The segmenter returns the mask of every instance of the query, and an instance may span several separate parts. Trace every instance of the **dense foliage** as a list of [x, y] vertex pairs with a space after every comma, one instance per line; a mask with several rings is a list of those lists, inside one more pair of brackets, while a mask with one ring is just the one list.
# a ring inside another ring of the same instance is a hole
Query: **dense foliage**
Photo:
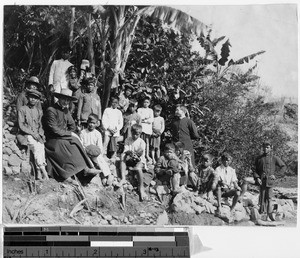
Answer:
[[[247, 71], [239, 70], [239, 65], [249, 62], [263, 51], [235, 60], [230, 59], [230, 41], [224, 37], [211, 40], [209, 32], [206, 36], [201, 32], [196, 38], [191, 34], [180, 34], [162, 24], [160, 20], [153, 19], [153, 15], [147, 18], [140, 18], [145, 7], [128, 7], [108, 6], [104, 8], [77, 7], [63, 6], [5, 6], [4, 11], [4, 79], [13, 96], [20, 91], [25, 80], [32, 75], [38, 76], [43, 84], [47, 85], [49, 68], [53, 60], [59, 56], [59, 45], [70, 44], [73, 50], [72, 62], [78, 67], [83, 58], [93, 59], [95, 73], [102, 86], [102, 100], [106, 101], [110, 94], [113, 83], [123, 84], [129, 81], [136, 87], [138, 100], [145, 93], [153, 96], [152, 104], [162, 104], [164, 116], [168, 127], [173, 118], [175, 105], [179, 103], [186, 105], [193, 120], [197, 125], [200, 135], [200, 140], [195, 142], [196, 157], [205, 152], [211, 153], [218, 158], [223, 151], [228, 151], [234, 158], [234, 164], [240, 177], [250, 172], [255, 156], [259, 153], [262, 141], [267, 138], [273, 141], [276, 152], [289, 164], [298, 155], [286, 144], [290, 138], [279, 127], [274, 119], [278, 111], [277, 106], [266, 102], [263, 97], [254, 93], [258, 85], [258, 77], [254, 73], [257, 65], [253, 63]], [[205, 54], [201, 55], [192, 48], [191, 40], [197, 40]], [[217, 44], [222, 44], [220, 54], [215, 49]], [[163, 139], [168, 142], [168, 131]], [[158, 16], [162, 16], [164, 10], [160, 9]], [[175, 13], [177, 18], [182, 13]], [[165, 15], [165, 20], [171, 17]], [[47, 86], [44, 93], [47, 94]]]

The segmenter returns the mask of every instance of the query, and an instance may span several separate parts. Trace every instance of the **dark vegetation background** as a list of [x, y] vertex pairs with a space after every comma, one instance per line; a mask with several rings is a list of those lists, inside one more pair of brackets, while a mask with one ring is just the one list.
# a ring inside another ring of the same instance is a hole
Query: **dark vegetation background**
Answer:
[[[187, 30], [186, 14], [168, 7], [158, 7], [154, 10], [147, 7], [131, 6], [84, 6], [80, 7], [62, 6], [4, 6], [4, 48], [3, 115], [4, 123], [8, 120], [17, 120], [14, 102], [18, 93], [23, 89], [25, 80], [32, 76], [37, 76], [42, 83], [44, 95], [48, 97], [48, 75], [52, 61], [59, 57], [59, 48], [62, 44], [71, 46], [73, 53], [70, 61], [78, 68], [82, 59], [90, 59], [92, 71], [97, 77], [103, 107], [107, 106], [110, 94], [121, 90], [124, 83], [131, 82], [136, 88], [136, 98], [140, 100], [144, 94], [152, 95], [153, 105], [158, 103], [162, 105], [167, 127], [172, 120], [176, 103], [181, 103], [187, 106], [190, 116], [197, 126], [201, 139], [195, 142], [196, 158], [206, 151], [217, 157], [225, 150], [234, 157], [233, 163], [239, 177], [252, 174], [251, 170], [255, 158], [260, 152], [261, 143], [266, 139], [271, 139], [275, 152], [288, 166], [287, 175], [297, 175], [297, 130], [298, 120], [297, 105], [284, 98], [277, 99], [271, 97], [270, 92], [264, 91], [255, 72], [257, 67], [255, 57], [264, 53], [264, 50], [236, 60], [230, 59], [230, 41], [225, 37], [211, 39], [211, 30], [200, 22], [193, 20], [193, 30]], [[192, 48], [192, 43], [195, 39], [206, 54], [201, 55]], [[166, 130], [163, 141], [167, 141], [170, 136]], [[220, 54], [216, 50], [218, 45], [222, 45]]]

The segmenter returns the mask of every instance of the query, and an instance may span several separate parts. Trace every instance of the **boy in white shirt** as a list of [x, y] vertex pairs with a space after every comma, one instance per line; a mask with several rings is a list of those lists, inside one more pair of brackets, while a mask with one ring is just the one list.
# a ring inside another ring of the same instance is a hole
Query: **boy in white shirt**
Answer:
[[233, 197], [233, 199], [231, 207], [232, 212], [241, 194], [241, 189], [239, 185], [238, 184], [238, 180], [236, 174], [235, 169], [234, 169], [228, 165], [232, 162], [232, 157], [227, 153], [223, 153], [221, 157], [221, 165], [215, 169], [215, 174], [218, 179], [218, 183], [216, 180], [213, 184], [212, 187], [213, 190], [217, 190], [217, 196], [218, 206], [217, 211], [218, 215], [220, 213], [221, 201], [221, 197], [226, 197], [224, 198]]
[[143, 139], [139, 138], [142, 132], [142, 126], [138, 124], [134, 124], [131, 128], [131, 137], [128, 137], [125, 141], [124, 150], [121, 156], [121, 178], [123, 182], [125, 179], [126, 168], [137, 173], [138, 183], [138, 187], [139, 191], [140, 199], [143, 200], [147, 199], [147, 195], [144, 188], [144, 178], [143, 171], [146, 167], [146, 160], [145, 155], [146, 145]]
[[143, 101], [143, 107], [139, 108], [138, 107], [137, 113], [141, 116], [142, 134], [143, 132], [142, 137], [144, 140], [146, 144], [146, 153], [145, 153], [147, 161], [151, 161], [151, 159], [149, 153], [149, 149], [150, 137], [152, 134], [152, 124], [154, 120], [154, 114], [152, 109], [150, 107], [149, 109], [150, 103], [150, 97], [148, 97], [146, 96]]
[[112, 153], [111, 158], [114, 159], [116, 154], [117, 148], [117, 140], [120, 135], [120, 130], [122, 129], [123, 125], [123, 116], [121, 111], [117, 108], [119, 102], [118, 97], [112, 97], [111, 100], [111, 107], [106, 108], [104, 111], [102, 118], [102, 124], [103, 128], [105, 131], [104, 139], [103, 148], [104, 155], [107, 155], [109, 141], [110, 143], [110, 150]]

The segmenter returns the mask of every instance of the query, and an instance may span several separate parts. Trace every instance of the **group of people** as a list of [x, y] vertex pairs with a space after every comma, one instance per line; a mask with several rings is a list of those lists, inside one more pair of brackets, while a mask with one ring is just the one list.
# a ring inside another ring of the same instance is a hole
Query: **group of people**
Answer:
[[[132, 173], [138, 179], [138, 190], [141, 201], [148, 198], [146, 188], [152, 180], [156, 180], [158, 184], [168, 185], [174, 195], [185, 189], [191, 189], [209, 200], [215, 195], [217, 199], [217, 213], [220, 213], [222, 198], [234, 197], [230, 210], [234, 210], [236, 204], [247, 190], [248, 184], [259, 184], [261, 191], [261, 212], [265, 212], [263, 204], [267, 204], [266, 211], [272, 215], [272, 183], [275, 178], [274, 174], [277, 166], [282, 170], [286, 167], [283, 162], [271, 152], [271, 143], [267, 142], [263, 145], [264, 154], [256, 160], [254, 178], [245, 178], [239, 182], [235, 170], [230, 165], [232, 158], [228, 153], [222, 153], [219, 166], [213, 169], [214, 157], [206, 152], [201, 158], [200, 166], [195, 166], [195, 156], [193, 146], [193, 140], [200, 138], [195, 123], [187, 116], [188, 112], [184, 105], [176, 105], [175, 118], [169, 129], [171, 133], [173, 142], [162, 145], [161, 137], [165, 130], [165, 119], [161, 116], [162, 108], [158, 103], [151, 108], [151, 99], [148, 95], [143, 97], [140, 107], [137, 100], [132, 98], [134, 90], [132, 85], [126, 84], [123, 91], [119, 94], [111, 97], [109, 107], [102, 112], [95, 76], [90, 73], [88, 60], [83, 60], [80, 69], [80, 74], [77, 78], [77, 69], [68, 61], [70, 53], [66, 47], [62, 52], [62, 59], [54, 61], [50, 69], [49, 82], [49, 88], [52, 93], [51, 105], [43, 110], [42, 105], [42, 94], [39, 90], [40, 85], [37, 77], [32, 77], [26, 82], [25, 89], [18, 97], [17, 102], [19, 132], [17, 138], [20, 144], [28, 147], [34, 155], [38, 178], [45, 179], [52, 177], [59, 181], [68, 181], [72, 183], [88, 182], [97, 175], [108, 180], [112, 177], [108, 164], [109, 159], [114, 162], [118, 159], [117, 154], [119, 147], [123, 141], [123, 148], [120, 158], [120, 186], [125, 181], [128, 174]], [[154, 174], [149, 168], [149, 164], [154, 165]], [[162, 156], [159, 150], [163, 150]]]

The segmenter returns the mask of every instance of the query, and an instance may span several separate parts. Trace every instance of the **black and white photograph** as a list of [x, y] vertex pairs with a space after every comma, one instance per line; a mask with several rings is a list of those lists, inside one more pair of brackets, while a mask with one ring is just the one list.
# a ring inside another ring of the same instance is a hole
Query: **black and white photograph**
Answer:
[[167, 226], [202, 226], [278, 228], [293, 228], [297, 227], [298, 167], [298, 22], [297, 4], [237, 5], [21, 5], [3, 5], [2, 175], [2, 223], [7, 224], [62, 224], [92, 226], [127, 226], [132, 225]]

